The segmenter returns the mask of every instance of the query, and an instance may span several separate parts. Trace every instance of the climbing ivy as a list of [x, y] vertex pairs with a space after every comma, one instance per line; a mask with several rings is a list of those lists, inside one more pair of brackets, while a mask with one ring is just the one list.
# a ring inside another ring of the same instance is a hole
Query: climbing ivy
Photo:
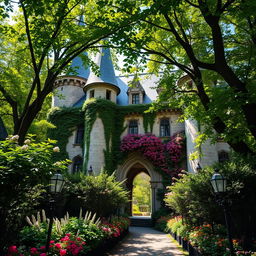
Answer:
[[49, 114], [49, 121], [57, 127], [49, 130], [48, 135], [49, 137], [58, 141], [61, 152], [57, 160], [68, 158], [68, 154], [66, 151], [66, 144], [68, 143], [68, 139], [72, 134], [73, 130], [79, 125], [84, 123], [85, 128], [84, 137], [84, 145], [86, 154], [85, 154], [84, 159], [83, 170], [86, 171], [89, 158], [90, 140], [90, 136], [94, 122], [96, 121], [97, 117], [101, 119], [103, 123], [106, 146], [104, 151], [105, 163], [105, 169], [112, 173], [124, 158], [125, 154], [120, 151], [121, 136], [126, 127], [124, 125], [125, 117], [129, 114], [138, 114], [143, 116], [143, 126], [146, 133], [152, 133], [153, 126], [156, 116], [156, 111], [148, 111], [152, 104], [140, 104], [136, 105], [120, 106], [108, 100], [91, 98], [85, 102], [82, 108], [54, 108]]
[[84, 164], [84, 170], [87, 165], [89, 157], [90, 137], [92, 126], [95, 121], [97, 116], [102, 120], [104, 128], [104, 132], [106, 144], [106, 148], [104, 152], [105, 160], [105, 169], [113, 172], [122, 159], [123, 154], [120, 151], [120, 139], [121, 135], [125, 129], [124, 124], [125, 116], [132, 113], [136, 113], [143, 116], [143, 125], [146, 132], [152, 132], [154, 120], [156, 115], [157, 114], [152, 112], [148, 113], [144, 112], [149, 109], [150, 105], [148, 104], [133, 105], [123, 106], [119, 106], [112, 102], [108, 100], [100, 99], [94, 99], [85, 102], [83, 109], [85, 112], [85, 138], [86, 152]]
[[68, 138], [72, 135], [72, 133], [77, 126], [83, 124], [84, 117], [84, 113], [82, 112], [81, 108], [75, 108], [71, 107], [59, 108], [56, 107], [52, 109], [51, 110], [48, 115], [48, 119], [51, 123], [55, 125], [56, 128], [52, 128], [48, 130], [48, 137], [58, 141], [57, 142], [57, 143], [60, 149], [59, 153], [54, 155], [54, 160], [58, 161], [59, 160], [69, 159], [68, 158], [68, 154], [66, 151], [66, 146], [68, 142]]

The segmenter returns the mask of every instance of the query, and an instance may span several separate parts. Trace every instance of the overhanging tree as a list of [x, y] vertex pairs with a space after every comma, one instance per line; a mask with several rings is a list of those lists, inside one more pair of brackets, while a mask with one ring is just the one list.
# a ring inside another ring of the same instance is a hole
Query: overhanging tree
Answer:
[[[254, 12], [256, 5], [254, 0], [184, 0], [144, 1], [123, 0], [119, 1], [100, 1], [104, 6], [108, 4], [111, 11], [133, 19], [136, 23], [112, 36], [112, 42], [125, 55], [128, 63], [136, 63], [138, 56], [148, 60], [151, 71], [164, 71], [160, 84], [166, 90], [161, 100], [168, 100], [171, 106], [180, 107], [184, 110], [184, 116], [196, 118], [206, 126], [205, 133], [212, 137], [212, 127], [217, 131], [218, 137], [222, 137], [235, 151], [242, 153], [255, 153], [256, 131], [256, 110], [255, 67], [256, 61], [255, 57], [256, 47], [256, 17]], [[175, 83], [182, 76], [185, 83]], [[111, 23], [111, 18], [105, 21]], [[172, 72], [175, 67], [178, 71]], [[189, 80], [193, 81], [192, 85]]]
[[[72, 59], [92, 47], [101, 40], [107, 37], [126, 25], [121, 19], [116, 19], [116, 24], [105, 25], [103, 22], [99, 22], [103, 17], [104, 8], [98, 12], [94, 11], [95, 7], [94, 1], [76, 0], [18, 0], [19, 12], [15, 19], [12, 15], [13, 22], [8, 24], [3, 8], [1, 6], [1, 32], [2, 30], [0, 51], [2, 56], [0, 63], [0, 83], [1, 101], [5, 103], [4, 108], [8, 114], [12, 116], [13, 124], [13, 133], [20, 135], [19, 143], [23, 142], [26, 134], [33, 121], [41, 110], [45, 99], [53, 89], [55, 80], [65, 68], [66, 70]], [[84, 25], [78, 24], [79, 18], [82, 14], [85, 20]], [[13, 1], [5, 1], [9, 8]], [[94, 24], [94, 18], [98, 18], [98, 25]], [[89, 63], [89, 59], [84, 56], [83, 61]]]

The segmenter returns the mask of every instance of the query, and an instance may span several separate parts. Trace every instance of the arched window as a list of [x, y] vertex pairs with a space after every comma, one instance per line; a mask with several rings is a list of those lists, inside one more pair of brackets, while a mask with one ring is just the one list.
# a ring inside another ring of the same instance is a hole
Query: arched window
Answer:
[[75, 144], [82, 144], [84, 136], [84, 126], [82, 125], [78, 125], [80, 126], [77, 126], [76, 136], [75, 140]]
[[165, 118], [163, 119], [161, 119], [160, 122], [160, 137], [165, 137], [170, 136], [170, 124], [169, 119]]
[[129, 123], [129, 132], [128, 130], [129, 134], [138, 134], [138, 121], [136, 120], [131, 120]]
[[81, 156], [77, 156], [73, 159], [73, 163], [72, 172], [73, 174], [79, 172], [83, 171], [82, 170], [83, 160]]
[[229, 153], [223, 150], [223, 151], [218, 152], [218, 159], [219, 163], [222, 163], [229, 160]]

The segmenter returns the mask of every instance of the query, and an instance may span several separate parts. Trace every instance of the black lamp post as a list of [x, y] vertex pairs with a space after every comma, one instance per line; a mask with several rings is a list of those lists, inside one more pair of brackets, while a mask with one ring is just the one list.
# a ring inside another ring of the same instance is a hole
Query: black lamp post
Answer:
[[227, 181], [225, 177], [223, 175], [219, 174], [217, 168], [211, 179], [211, 185], [216, 196], [216, 199], [220, 206], [222, 206], [224, 210], [224, 213], [227, 230], [227, 234], [229, 243], [229, 247], [231, 255], [233, 256], [235, 255], [234, 250], [232, 239], [231, 229], [230, 212], [229, 214], [227, 203], [225, 199]]
[[89, 176], [93, 175], [93, 170], [91, 165], [88, 171], [88, 175], [91, 175]]
[[51, 177], [49, 186], [50, 188], [50, 192], [52, 195], [52, 197], [49, 202], [50, 204], [50, 218], [48, 230], [46, 246], [46, 252], [48, 252], [49, 248], [50, 241], [52, 229], [53, 223], [54, 204], [55, 202], [54, 198], [61, 192], [65, 183], [65, 181], [62, 175], [58, 173], [56, 174], [55, 174]]

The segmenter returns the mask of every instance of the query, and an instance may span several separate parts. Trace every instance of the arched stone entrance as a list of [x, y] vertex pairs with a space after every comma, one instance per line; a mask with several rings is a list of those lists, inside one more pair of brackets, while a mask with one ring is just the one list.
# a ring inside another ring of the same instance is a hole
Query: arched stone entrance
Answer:
[[[118, 166], [116, 173], [116, 178], [120, 181], [126, 180], [126, 186], [127, 188], [130, 192], [130, 200], [132, 199], [132, 195], [133, 181], [136, 176], [137, 175], [142, 172], [144, 172], [149, 175], [151, 179], [150, 184], [151, 182], [151, 212], [153, 213], [161, 207], [160, 203], [157, 199], [157, 190], [163, 188], [162, 181], [162, 177], [159, 173], [154, 170], [154, 166], [138, 152], [134, 152], [130, 154], [129, 154], [127, 158], [122, 165]], [[132, 214], [132, 203], [131, 200], [128, 209], [129, 214]]]

